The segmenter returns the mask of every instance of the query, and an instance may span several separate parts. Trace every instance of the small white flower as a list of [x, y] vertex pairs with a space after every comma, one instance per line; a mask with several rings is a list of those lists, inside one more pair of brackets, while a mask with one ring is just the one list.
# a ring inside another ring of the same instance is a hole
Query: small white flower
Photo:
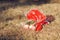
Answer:
[[33, 30], [35, 30], [35, 26], [31, 25], [28, 27]]
[[24, 25], [23, 27], [26, 29], [28, 29], [29, 25]]

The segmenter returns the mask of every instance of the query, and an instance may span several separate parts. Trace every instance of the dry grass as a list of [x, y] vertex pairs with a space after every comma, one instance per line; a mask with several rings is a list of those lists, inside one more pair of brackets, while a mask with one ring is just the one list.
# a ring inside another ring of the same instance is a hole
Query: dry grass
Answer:
[[[0, 40], [2, 36], [3, 40], [6, 39], [7, 40], [11, 39], [9, 40], [60, 40], [60, 4], [58, 3], [54, 3], [52, 4], [47, 4], [37, 5], [39, 6], [35, 5], [30, 5], [22, 6], [18, 6], [15, 8], [10, 8], [2, 12], [0, 12]], [[55, 17], [55, 21], [54, 21], [50, 24], [49, 25], [45, 25], [42, 30], [38, 32], [27, 29], [22, 28], [20, 25], [20, 20], [24, 21], [23, 20], [23, 18], [21, 19], [18, 18], [19, 15], [25, 14], [30, 10], [35, 8], [39, 10], [45, 14], [45, 15], [49, 14], [50, 16], [50, 14], [54, 16]], [[12, 37], [13, 37], [13, 38], [12, 39]], [[10, 39], [7, 39], [8, 38]]]
[[60, 3], [60, 0], [50, 0], [51, 3]]

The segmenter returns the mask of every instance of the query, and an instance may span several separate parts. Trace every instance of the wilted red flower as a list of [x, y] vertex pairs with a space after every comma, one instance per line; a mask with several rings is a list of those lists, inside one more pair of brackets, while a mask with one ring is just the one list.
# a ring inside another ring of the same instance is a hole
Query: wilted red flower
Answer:
[[34, 9], [28, 12], [30, 13], [27, 14], [27, 18], [28, 20], [32, 20], [36, 22], [34, 25], [35, 27], [36, 25], [35, 30], [37, 31], [41, 30], [43, 28], [42, 25], [47, 24], [52, 21], [53, 21], [53, 19], [54, 17], [50, 15], [51, 16], [46, 16], [38, 10]]
[[27, 18], [28, 20], [32, 20], [37, 22], [35, 26], [36, 26], [36, 31], [38, 31], [42, 29], [42, 25], [45, 23], [46, 17], [45, 15], [38, 10], [34, 10], [34, 9], [28, 12], [30, 13], [27, 14]]

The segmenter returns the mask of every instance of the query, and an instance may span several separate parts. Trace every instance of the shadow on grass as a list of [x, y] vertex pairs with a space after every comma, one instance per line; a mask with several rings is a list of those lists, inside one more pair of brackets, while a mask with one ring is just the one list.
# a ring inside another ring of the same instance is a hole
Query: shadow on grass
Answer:
[[0, 40], [25, 40], [23, 36], [24, 35], [22, 35], [18, 37], [18, 35], [11, 34], [13, 35], [2, 35], [0, 36]]
[[0, 0], [0, 12], [6, 10], [10, 8], [16, 8], [17, 6], [21, 6], [34, 5], [38, 5], [36, 6], [43, 4], [49, 3], [51, 1], [49, 0], [40, 0], [36, 1], [28, 0], [26, 2], [22, 3], [21, 4], [19, 0]]

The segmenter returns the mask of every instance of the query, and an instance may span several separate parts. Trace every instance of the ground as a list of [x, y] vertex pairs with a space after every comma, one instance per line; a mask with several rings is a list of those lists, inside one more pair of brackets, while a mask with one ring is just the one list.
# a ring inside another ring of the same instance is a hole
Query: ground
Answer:
[[[35, 4], [31, 5], [22, 5], [14, 7], [7, 8], [5, 9], [4, 7], [0, 7], [3, 8], [1, 10], [3, 11], [0, 11], [0, 40], [60, 40], [60, 3], [46, 3], [48, 4], [34, 5]], [[23, 18], [19, 19], [19, 15], [25, 14], [28, 13], [29, 9], [30, 11], [32, 9], [37, 9], [42, 12], [46, 15], [53, 15], [55, 17], [55, 21], [54, 21], [48, 25], [44, 25], [42, 30], [37, 32], [32, 30], [22, 28], [20, 25], [21, 22], [19, 21], [22, 20], [23, 22]], [[3, 6], [5, 5], [1, 5], [0, 3], [1, 6]], [[7, 5], [8, 5], [8, 4], [7, 3]]]

